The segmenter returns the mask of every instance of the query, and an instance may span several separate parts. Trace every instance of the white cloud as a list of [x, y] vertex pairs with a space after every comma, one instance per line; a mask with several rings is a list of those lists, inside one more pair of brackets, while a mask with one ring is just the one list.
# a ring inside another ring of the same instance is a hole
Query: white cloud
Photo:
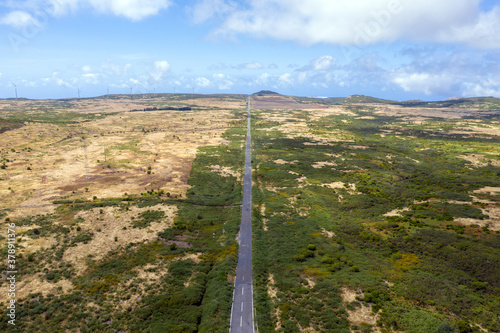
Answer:
[[414, 93], [422, 93], [429, 96], [446, 96], [450, 97], [455, 96], [470, 96], [474, 97], [479, 96], [500, 96], [500, 81], [492, 78], [466, 77], [460, 74], [445, 71], [434, 73], [424, 72], [406, 73], [402, 72], [394, 75], [393, 82], [402, 88], [404, 91]]
[[110, 0], [106, 1], [100, 0], [87, 0], [92, 7], [102, 13], [108, 13], [119, 16], [122, 16], [135, 21], [138, 21], [150, 16], [158, 14], [162, 10], [167, 9], [173, 3], [169, 0]]
[[480, 13], [474, 21], [464, 25], [457, 25], [446, 31], [439, 32], [438, 39], [443, 42], [448, 42], [465, 43], [475, 47], [487, 49], [490, 48], [500, 48], [500, 6], [496, 6], [492, 11], [485, 13]]
[[40, 22], [39, 22], [30, 14], [24, 11], [13, 11], [1, 18], [0, 19], [0, 24], [7, 25], [11, 26], [15, 28], [22, 28], [28, 26], [40, 26]]
[[55, 78], [54, 81], [56, 84], [56, 85], [65, 87], [70, 88], [74, 88], [71, 84], [60, 78]]
[[441, 50], [410, 50], [406, 53], [414, 57], [414, 61], [400, 68], [384, 73], [374, 73], [379, 77], [385, 77], [384, 82], [391, 82], [405, 91], [413, 93], [421, 93], [431, 96], [441, 96], [445, 97], [460, 96], [500, 96], [500, 83], [498, 79], [500, 72], [499, 58], [496, 52], [474, 51], [463, 51], [445, 52]]
[[128, 74], [128, 73], [132, 68], [132, 64], [128, 63], [124, 65], [122, 64], [117, 64], [110, 61], [112, 60], [107, 60], [101, 64], [101, 68], [104, 72], [113, 76], [119, 76]]
[[100, 74], [92, 73], [85, 73], [87, 74], [83, 74], [82, 77], [86, 83], [95, 84], [99, 84], [100, 81], [99, 80]]
[[431, 95], [432, 93], [430, 85], [436, 84], [436, 81], [432, 81], [432, 79], [436, 79], [436, 77], [433, 78], [430, 73], [414, 73], [408, 74], [400, 74], [394, 77], [393, 81], [401, 87], [405, 91], [417, 92], [421, 92], [427, 95]]
[[172, 5], [172, 0], [34, 0], [30, 1], [19, 1], [12, 4], [8, 7], [27, 10], [25, 11], [15, 10], [4, 17], [0, 23], [12, 25], [17, 27], [32, 24], [40, 24], [33, 16], [46, 18], [47, 14], [52, 16], [59, 17], [76, 12], [81, 9], [92, 9], [100, 13], [124, 17], [134, 21], [140, 21], [150, 16], [157, 15], [161, 10], [165, 10]]
[[170, 68], [170, 66], [168, 62], [163, 60], [164, 61], [155, 61], [153, 70], [149, 72], [150, 77], [153, 81], [157, 82], [162, 80], [164, 75]]
[[195, 23], [202, 23], [216, 15], [219, 15], [227, 13], [235, 9], [235, 5], [231, 2], [227, 3], [223, 0], [202, 0], [195, 6], [190, 10], [192, 18]]
[[307, 72], [303, 71], [301, 72], [299, 72], [297, 79], [298, 82], [303, 83], [307, 81], [309, 79], [308, 74]]
[[50, 8], [48, 11], [51, 15], [56, 16], [62, 16], [67, 14], [71, 12], [75, 12], [79, 6], [82, 1], [83, 0], [49, 0]]
[[42, 85], [53, 85], [60, 86], [68, 88], [75, 88], [75, 86], [70, 83], [66, 80], [60, 77], [60, 73], [58, 72], [53, 72], [51, 76], [52, 77], [48, 77], [40, 79]]
[[127, 81], [133, 85], [142, 85], [140, 81], [134, 78], [131, 78]]
[[159, 71], [164, 72], [169, 70], [170, 66], [167, 61], [163, 61], [165, 60], [161, 61], [155, 61], [154, 65], [155, 69]]
[[[393, 0], [352, 0], [348, 2], [324, 0], [250, 0], [236, 6], [234, 1], [204, 0], [194, 7], [193, 12], [201, 12], [209, 7], [209, 17], [216, 13], [225, 19], [215, 33], [230, 37], [239, 34], [247, 34], [256, 37], [262, 37], [299, 42], [308, 45], [320, 43], [361, 46], [383, 42], [392, 42], [398, 40], [408, 40], [430, 42], [462, 43], [483, 48], [500, 48], [500, 4], [488, 12], [480, 11], [480, 0], [423, 0], [415, 1]], [[195, 22], [204, 21], [198, 17]]]
[[259, 77], [255, 79], [255, 83], [258, 85], [266, 85], [268, 82], [271, 76], [267, 73], [264, 73], [259, 76]]
[[199, 87], [206, 88], [210, 86], [211, 86], [211, 81], [208, 79], [204, 77], [199, 77], [194, 80], [195, 84]]
[[331, 56], [322, 56], [316, 59], [314, 59], [311, 63], [312, 69], [315, 70], [326, 70], [330, 69], [333, 64], [335, 63], [336, 59]]
[[83, 72], [89, 72], [91, 71], [91, 67], [87, 65], [83, 65], [85, 66], [81, 66], [83, 67], [81, 68]]
[[229, 90], [234, 84], [234, 83], [231, 77], [228, 76], [220, 73], [212, 75], [215, 86], [216, 85], [219, 90]]
[[292, 77], [291, 73], [287, 73], [280, 75], [278, 81], [280, 85], [293, 85], [294, 81]]
[[495, 79], [487, 78], [488, 79], [483, 79], [479, 82], [471, 83], [465, 83], [462, 95], [465, 96], [491, 96], [500, 97], [500, 81]]

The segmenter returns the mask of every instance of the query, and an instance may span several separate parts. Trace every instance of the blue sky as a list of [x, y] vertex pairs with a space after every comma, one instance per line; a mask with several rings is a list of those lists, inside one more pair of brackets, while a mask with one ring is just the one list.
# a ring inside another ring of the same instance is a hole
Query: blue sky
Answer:
[[333, 97], [360, 94], [399, 100], [415, 99], [438, 100], [456, 96], [500, 96], [500, 0], [352, 0], [348, 2], [336, 0], [193, 0], [186, 1], [166, 0], [2, 0], [0, 6], [0, 98], [15, 97], [15, 83], [20, 98], [60, 98], [97, 96], [109, 93], [193, 92], [200, 93], [251, 93], [264, 89], [292, 95]]

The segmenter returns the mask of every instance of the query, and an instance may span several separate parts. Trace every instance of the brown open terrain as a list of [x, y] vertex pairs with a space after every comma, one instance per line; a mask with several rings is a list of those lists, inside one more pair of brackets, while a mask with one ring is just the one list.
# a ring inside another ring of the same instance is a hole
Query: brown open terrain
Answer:
[[[241, 102], [222, 102], [228, 108], [210, 109], [215, 102], [209, 98], [194, 100], [203, 109], [187, 111], [166, 110], [162, 111], [130, 112], [131, 109], [141, 107], [135, 100], [120, 100], [84, 101], [71, 111], [79, 113], [98, 113], [102, 116], [94, 120], [65, 124], [60, 124], [24, 122], [24, 126], [0, 134], [1, 157], [10, 161], [7, 168], [0, 171], [0, 198], [4, 208], [16, 208], [8, 214], [22, 214], [19, 210], [37, 208], [37, 212], [52, 210], [51, 204], [54, 200], [83, 198], [90, 199], [95, 196], [99, 198], [120, 197], [125, 193], [136, 194], [152, 189], [162, 189], [174, 196], [183, 196], [188, 188], [187, 181], [190, 171], [190, 167], [199, 146], [225, 144], [221, 135], [234, 120], [229, 108], [241, 108]], [[36, 103], [32, 101], [22, 101], [14, 106], [20, 110], [28, 107], [36, 112]], [[0, 110], [14, 107], [11, 102], [1, 101]], [[51, 101], [39, 101], [41, 108]], [[193, 101], [185, 100], [187, 104]]]
[[[16, 223], [25, 218], [56, 212], [57, 200], [98, 200], [135, 195], [151, 190], [162, 190], [172, 198], [185, 196], [192, 163], [199, 147], [227, 143], [221, 135], [238, 121], [232, 110], [245, 108], [245, 99], [198, 98], [177, 100], [175, 96], [153, 98], [129, 98], [58, 101], [45, 100], [41, 101], [0, 101], [0, 123], [5, 119], [18, 125], [0, 134], [0, 158], [6, 167], [0, 170], [0, 213]], [[98, 261], [109, 252], [133, 242], [139, 242], [157, 239], [157, 233], [172, 225], [177, 212], [177, 205], [160, 205], [146, 208], [131, 207], [127, 212], [114, 207], [96, 208], [78, 213], [70, 212], [55, 221], [56, 225], [71, 226], [77, 223], [82, 233], [93, 233], [92, 240], [68, 248], [61, 261], [71, 263], [77, 275], [84, 273], [89, 256]], [[74, 288], [69, 280], [63, 279], [56, 283], [42, 279], [40, 273], [24, 275], [18, 283], [18, 297], [24, 297], [33, 292], [40, 292], [44, 294], [66, 292]], [[33, 226], [17, 227], [19, 253], [29, 254], [48, 249], [59, 242], [54, 235], [32, 238], [24, 233]], [[145, 228], [132, 228], [131, 222], [147, 210], [163, 211], [165, 217]], [[190, 110], [131, 111], [155, 107], [171, 106], [177, 108], [189, 106]], [[6, 295], [7, 285], [3, 284], [0, 288], [1, 295]], [[211, 166], [218, 172], [226, 174], [227, 169]], [[73, 228], [68, 237], [74, 237], [78, 234]]]
[[277, 95], [268, 95], [260, 96], [254, 95], [252, 99], [252, 108], [259, 109], [297, 109], [301, 110], [314, 109], [324, 109], [329, 107], [321, 104], [309, 104], [299, 103], [291, 97], [282, 95], [275, 94]]

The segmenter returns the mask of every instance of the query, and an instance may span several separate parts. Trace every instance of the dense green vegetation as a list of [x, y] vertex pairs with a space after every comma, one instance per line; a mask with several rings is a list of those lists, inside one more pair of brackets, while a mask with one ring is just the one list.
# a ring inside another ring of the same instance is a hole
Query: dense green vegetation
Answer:
[[[500, 168], [489, 164], [475, 167], [457, 155], [468, 153], [499, 152], [498, 137], [483, 135], [469, 137], [431, 129], [447, 122], [440, 119], [428, 121], [416, 132], [409, 123], [398, 117], [375, 116], [366, 108], [356, 106], [350, 110], [371, 119], [340, 115], [326, 117], [308, 123], [309, 132], [325, 137], [340, 130], [351, 135], [352, 142], [319, 143], [313, 139], [298, 136], [291, 138], [265, 118], [274, 111], [263, 111], [255, 114], [253, 138], [255, 170], [254, 205], [254, 265], [257, 317], [260, 332], [272, 332], [278, 326], [282, 332], [294, 332], [309, 327], [319, 331], [346, 332], [353, 331], [370, 332], [370, 324], [356, 325], [348, 322], [348, 312], [362, 305], [371, 306], [381, 331], [432, 332], [479, 332], [478, 323], [491, 332], [497, 332], [500, 325], [500, 284], [500, 235], [477, 225], [465, 226], [455, 222], [454, 218], [473, 218], [483, 222], [489, 219], [483, 208], [499, 206], [498, 196], [489, 196], [490, 203], [473, 202], [472, 192], [485, 186], [500, 187]], [[341, 301], [341, 288], [360, 291], [356, 302], [346, 303]], [[269, 295], [271, 273], [277, 290], [276, 298]], [[292, 117], [308, 119], [307, 114], [295, 111]], [[383, 214], [399, 208], [401, 213], [389, 217]], [[333, 164], [314, 168], [315, 163], [326, 161]], [[339, 182], [346, 184], [332, 188], [327, 185]], [[335, 233], [330, 239], [325, 231]]]

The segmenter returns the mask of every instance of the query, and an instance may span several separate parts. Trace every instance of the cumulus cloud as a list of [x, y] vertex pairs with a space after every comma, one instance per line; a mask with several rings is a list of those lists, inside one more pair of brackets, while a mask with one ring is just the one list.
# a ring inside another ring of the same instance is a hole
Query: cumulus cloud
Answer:
[[421, 93], [431, 96], [496, 96], [500, 96], [500, 80], [497, 79], [500, 74], [500, 66], [497, 61], [498, 56], [493, 53], [467, 52], [453, 52], [449, 54], [437, 51], [433, 52], [424, 51], [419, 55], [418, 51], [413, 51], [415, 54], [415, 60], [403, 67], [394, 70], [387, 74], [388, 80], [400, 87], [405, 91], [415, 93]]
[[489, 78], [480, 80], [480, 82], [469, 82], [464, 84], [462, 96], [491, 96], [500, 97], [500, 83], [497, 79]]
[[151, 16], [155, 15], [171, 6], [173, 0], [71, 0], [26, 0], [13, 3], [8, 7], [24, 10], [14, 10], [2, 18], [0, 23], [12, 25], [17, 27], [36, 24], [40, 24], [34, 17], [44, 17], [48, 14], [52, 16], [59, 17], [75, 12], [81, 9], [92, 9], [99, 13], [107, 14], [124, 17], [134, 21], [139, 21]]
[[56, 16], [62, 16], [67, 14], [71, 12], [75, 12], [80, 6], [83, 2], [82, 0], [49, 0], [49, 7], [48, 11], [51, 15]]
[[207, 87], [211, 86], [211, 81], [208, 79], [204, 77], [199, 77], [194, 80], [194, 81], [197, 86], [203, 88], [207, 88]]
[[278, 81], [280, 85], [293, 85], [294, 81], [294, 80], [291, 73], [285, 73], [280, 76], [279, 77]]
[[91, 6], [100, 12], [125, 17], [134, 21], [138, 21], [150, 16], [158, 14], [162, 10], [168, 8], [171, 4], [171, 0], [110, 0], [106, 1], [98, 0], [87, 0]]
[[264, 73], [255, 79], [255, 83], [258, 85], [267, 85], [271, 76], [268, 73]]
[[68, 82], [68, 80], [60, 77], [60, 73], [58, 72], [53, 72], [51, 76], [52, 77], [47, 77], [40, 80], [42, 85], [54, 85], [63, 87], [68, 88], [75, 88], [75, 86]]
[[451, 91], [450, 86], [454, 80], [448, 76], [443, 74], [421, 73], [399, 73], [393, 77], [393, 82], [400, 86], [404, 91], [418, 93], [423, 93], [427, 95], [448, 95]]
[[[480, 0], [425, 0], [415, 1], [393, 0], [354, 0], [347, 2], [324, 0], [312, 0], [305, 2], [301, 0], [250, 0], [238, 5], [234, 1], [206, 0], [199, 2], [192, 12], [202, 12], [208, 8], [207, 16], [220, 15], [224, 18], [216, 33], [230, 37], [239, 34], [247, 34], [256, 37], [262, 37], [299, 42], [305, 44], [329, 43], [334, 44], [363, 46], [363, 45], [404, 40], [457, 43], [462, 43], [483, 48], [500, 48], [500, 4], [487, 12], [480, 10]], [[204, 19], [195, 19], [195, 22], [200, 22]]]
[[236, 8], [235, 4], [231, 2], [227, 2], [224, 0], [203, 0], [198, 2], [198, 4], [192, 8], [191, 8], [190, 12], [192, 19], [195, 23], [202, 23], [213, 17], [213, 16], [225, 14], [232, 11]]
[[332, 65], [337, 61], [334, 57], [327, 55], [316, 58], [310, 61], [308, 65], [300, 68], [299, 70], [302, 71], [310, 71], [308, 70], [319, 71], [328, 70], [332, 68]]
[[100, 81], [99, 80], [100, 74], [94, 73], [85, 73], [87, 74], [83, 74], [82, 77], [85, 83], [95, 84], [99, 84]]
[[149, 72], [150, 77], [153, 81], [157, 82], [162, 80], [164, 75], [170, 68], [170, 66], [168, 62], [163, 60], [164, 61], [155, 61], [154, 65], [153, 70]]
[[440, 31], [436, 38], [442, 42], [452, 42], [469, 44], [474, 47], [486, 49], [491, 48], [500, 48], [500, 6], [496, 6], [489, 12], [479, 14], [474, 21], [464, 25], [455, 25], [448, 30]]
[[231, 77], [228, 76], [220, 73], [216, 74], [214, 74], [213, 77], [214, 84], [216, 85], [219, 90], [229, 90], [234, 84], [234, 83]]
[[30, 14], [24, 11], [13, 11], [0, 18], [0, 24], [7, 25], [11, 26], [15, 28], [22, 28], [28, 26], [40, 26], [40, 22], [37, 20]]
[[128, 81], [130, 84], [135, 85], [143, 85], [140, 83], [142, 82], [134, 78], [130, 78]]
[[336, 59], [330, 56], [322, 56], [312, 61], [312, 68], [315, 70], [326, 70], [330, 69], [335, 60]]

